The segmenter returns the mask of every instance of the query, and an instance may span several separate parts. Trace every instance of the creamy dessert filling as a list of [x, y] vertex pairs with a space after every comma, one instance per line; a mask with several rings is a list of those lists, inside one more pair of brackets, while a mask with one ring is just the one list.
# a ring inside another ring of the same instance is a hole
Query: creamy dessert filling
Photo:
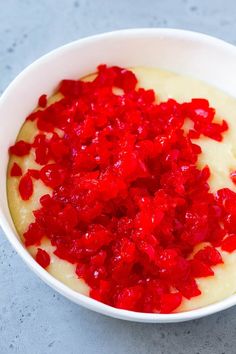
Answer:
[[[109, 222], [105, 219], [113, 214], [108, 209], [114, 208], [115, 212], [116, 224], [120, 220], [134, 219], [137, 224], [137, 214], [140, 214], [142, 218], [149, 217], [144, 211], [148, 209], [154, 195], [161, 187], [150, 187], [149, 196], [144, 189], [149, 180], [148, 171], [143, 164], [144, 158], [132, 173], [140, 174], [138, 183], [133, 176], [124, 177], [125, 169], [129, 169], [133, 161], [124, 159], [121, 150], [117, 151], [117, 155], [122, 156], [113, 165], [117, 172], [118, 180], [114, 174], [114, 184], [104, 178], [105, 184], [110, 183], [110, 193], [114, 195], [109, 207], [106, 204], [106, 212], [100, 217], [103, 212], [101, 205], [97, 205], [98, 210], [92, 210], [96, 215], [92, 221], [85, 214], [83, 209], [83, 221], [80, 221], [80, 214], [75, 222], [73, 230], [66, 223], [66, 216], [60, 214], [65, 226], [69, 231], [65, 231], [68, 235], [73, 232], [78, 231], [78, 248], [80, 253], [77, 260], [65, 259], [68, 257], [57, 251], [57, 240], [53, 239], [53, 244], [46, 233], [32, 244], [26, 244], [28, 250], [36, 260], [38, 249], [46, 251], [49, 256], [49, 264], [46, 263], [46, 270], [56, 278], [74, 290], [120, 308], [124, 308], [137, 311], [156, 312], [186, 311], [205, 306], [221, 300], [235, 293], [236, 289], [236, 253], [234, 249], [234, 232], [232, 222], [222, 238], [222, 243], [229, 235], [232, 240], [225, 241], [226, 247], [221, 247], [221, 242], [211, 242], [204, 238], [197, 243], [183, 251], [183, 239], [181, 243], [181, 257], [186, 258], [186, 262], [190, 262], [196, 253], [207, 247], [213, 247], [222, 259], [215, 264], [200, 261], [199, 266], [206, 265], [206, 270], [205, 268], [198, 272], [198, 262], [191, 264], [189, 272], [193, 273], [194, 285], [189, 282], [188, 286], [197, 287], [188, 298], [182, 284], [178, 288], [177, 281], [170, 282], [172, 272], [170, 263], [165, 267], [161, 262], [164, 256], [168, 259], [172, 257], [174, 263], [179, 256], [179, 250], [176, 254], [174, 244], [179, 243], [178, 226], [174, 231], [178, 238], [178, 242], [170, 242], [157, 239], [162, 231], [158, 230], [159, 221], [155, 221], [157, 225], [151, 229], [152, 238], [138, 243], [136, 241], [138, 236], [132, 236], [127, 223], [123, 229], [125, 240], [122, 245], [109, 247], [112, 241], [115, 245], [118, 239], [114, 240], [114, 235], [108, 235], [105, 226]], [[124, 143], [124, 150], [129, 142], [132, 146], [132, 134], [139, 136], [135, 144], [149, 140], [153, 142], [156, 137], [150, 133], [145, 136], [145, 125], [138, 127], [139, 121], [147, 123], [138, 116], [142, 114], [148, 114], [148, 106], [153, 104], [151, 92], [145, 96], [145, 108], [139, 108], [138, 115], [134, 117], [134, 111], [137, 110], [138, 100], [134, 93], [140, 88], [154, 91], [157, 104], [173, 99], [178, 103], [178, 109], [181, 104], [196, 99], [202, 98], [209, 101], [210, 107], [214, 107], [215, 111], [213, 123], [222, 127], [222, 132], [217, 132], [216, 140], [208, 136], [194, 132], [191, 139], [192, 143], [198, 145], [201, 149], [196, 162], [196, 167], [202, 171], [207, 165], [210, 172], [207, 181], [210, 188], [209, 192], [216, 195], [219, 190], [226, 189], [236, 193], [236, 187], [234, 183], [233, 173], [236, 168], [236, 145], [235, 141], [236, 131], [236, 99], [217, 89], [197, 80], [160, 69], [156, 69], [140, 67], [134, 67], [131, 71], [122, 69], [125, 74], [118, 72], [116, 82], [112, 82], [113, 78], [110, 72], [106, 75], [107, 68], [101, 68], [104, 72], [99, 84], [104, 88], [96, 90], [92, 99], [104, 100], [105, 122], [102, 113], [98, 118], [98, 110], [90, 108], [89, 115], [96, 120], [97, 124], [95, 128], [91, 126], [89, 119], [85, 120], [87, 124], [82, 126], [84, 117], [79, 117], [79, 124], [75, 128], [78, 139], [82, 138], [80, 146], [81, 151], [85, 151], [86, 155], [94, 153], [88, 148], [101, 132], [107, 130], [108, 137], [113, 125], [121, 125], [122, 121], [116, 122], [112, 111], [113, 104], [117, 112], [117, 103], [112, 95], [123, 97], [123, 104], [119, 100], [120, 107], [126, 107], [128, 99], [130, 103], [128, 111], [129, 113], [134, 100], [135, 104], [130, 116], [133, 126], [129, 128], [131, 133], [134, 128], [138, 131], [129, 135]], [[47, 181], [48, 175], [53, 171], [45, 170], [37, 175], [37, 171], [41, 171], [46, 166], [54, 164], [53, 154], [43, 162], [45, 151], [40, 152], [38, 147], [38, 163], [36, 154], [35, 139], [39, 134], [45, 135], [43, 139], [50, 140], [55, 132], [57, 133], [55, 139], [57, 149], [54, 154], [65, 154], [65, 160], [76, 154], [81, 157], [74, 175], [78, 177], [76, 183], [91, 184], [101, 180], [100, 170], [105, 177], [105, 168], [110, 171], [107, 164], [113, 164], [114, 156], [105, 156], [108, 149], [115, 139], [114, 135], [106, 140], [106, 149], [97, 156], [99, 163], [87, 168], [88, 161], [85, 156], [83, 163], [81, 155], [67, 142], [71, 137], [68, 132], [69, 122], [64, 123], [60, 126], [48, 127], [44, 121], [39, 124], [36, 117], [25, 121], [17, 137], [17, 142], [22, 141], [29, 143], [31, 147], [27, 154], [10, 153], [7, 183], [8, 201], [13, 221], [21, 239], [25, 242], [25, 235], [31, 223], [35, 223], [35, 211], [39, 211], [42, 205], [40, 198], [46, 195], [52, 196], [56, 188], [60, 188], [60, 183], [55, 185]], [[147, 203], [145, 207], [140, 207], [141, 212], [134, 211], [134, 216], [132, 216], [131, 207], [124, 211], [124, 205], [129, 202], [125, 198], [125, 186], [119, 186], [120, 199], [125, 200], [120, 211], [117, 205], [113, 205], [118, 199], [113, 189], [117, 188], [120, 180], [125, 181], [129, 186], [129, 194], [131, 188], [138, 193], [142, 193], [139, 203]], [[77, 101], [76, 109], [80, 109], [80, 115], [83, 110], [80, 106], [90, 104], [91, 95], [87, 101], [86, 90], [91, 91], [90, 87], [81, 89], [81, 84], [72, 89], [68, 86], [74, 84], [68, 81], [65, 86], [68, 91], [72, 90], [74, 93], [73, 102]], [[130, 273], [130, 278], [124, 284], [115, 277], [122, 277], [122, 271], [117, 270], [116, 265], [122, 257], [127, 257], [127, 269]], [[60, 91], [48, 99], [42, 96], [40, 110], [45, 110], [55, 102], [60, 102], [65, 95]], [[89, 256], [87, 240], [93, 237], [102, 238], [101, 245], [94, 248]], [[189, 130], [194, 130], [194, 120], [186, 119], [181, 128], [188, 134]], [[89, 260], [98, 266], [97, 275], [94, 267], [93, 275], [88, 275], [88, 270], [83, 270], [88, 266]], [[106, 188], [100, 185], [96, 188], [103, 188], [101, 192], [104, 204], [111, 200], [111, 196], [105, 196]], [[111, 301], [109, 289], [111, 282], [118, 288]], [[29, 181], [23, 181], [21, 185], [23, 189], [23, 198], [19, 190], [20, 181], [26, 174]], [[107, 267], [114, 267], [116, 274], [113, 280], [113, 275], [107, 273]], [[82, 82], [93, 82], [97, 75], [90, 75]], [[98, 231], [96, 227], [91, 231], [89, 224], [98, 224], [103, 226]], [[93, 187], [82, 187], [87, 189], [87, 195], [94, 193]], [[148, 274], [149, 263], [158, 270], [155, 276], [153, 268]], [[114, 254], [119, 253], [116, 260], [110, 254], [115, 247], [117, 247]], [[158, 218], [165, 218], [166, 211], [160, 211]], [[146, 154], [152, 155], [156, 147], [152, 146]], [[169, 253], [163, 253], [160, 260], [156, 260], [166, 247]], [[137, 268], [135, 272], [130, 268], [129, 257], [133, 259], [132, 269]], [[102, 291], [97, 284], [96, 275], [100, 279]], [[148, 259], [144, 265], [140, 259], [140, 256]], [[155, 154], [150, 158], [154, 159], [163, 158]], [[111, 102], [110, 106], [105, 104], [108, 96]], [[224, 119], [227, 123], [228, 129], [221, 124]], [[82, 173], [87, 173], [86, 179], [81, 180]], [[140, 304], [143, 300], [147, 302], [146, 308]], [[139, 219], [141, 229], [145, 221]], [[176, 149], [172, 149], [172, 157], [175, 152], [178, 161]], [[92, 286], [88, 285], [87, 278], [91, 279]], [[200, 112], [201, 107], [197, 110], [198, 115], [205, 114]], [[177, 188], [173, 181], [173, 190]], [[70, 106], [71, 113], [75, 106]], [[135, 156], [135, 161], [142, 158]], [[69, 209], [68, 215], [74, 213]], [[80, 213], [80, 205], [76, 212]], [[170, 115], [178, 114], [171, 111]], [[41, 217], [38, 212], [36, 219]], [[84, 99], [79, 100], [81, 94]], [[130, 152], [126, 149], [126, 156]], [[82, 195], [78, 194], [78, 198], [82, 198]], [[138, 273], [142, 274], [138, 280]], [[112, 93], [108, 90], [113, 87]], [[121, 140], [121, 135], [116, 138]], [[130, 77], [128, 73], [134, 73]], [[68, 139], [64, 137], [68, 133]], [[29, 170], [35, 171], [29, 174]], [[70, 151], [66, 150], [69, 145]], [[133, 228], [138, 229], [136, 224]], [[109, 262], [105, 261], [110, 257]], [[74, 120], [69, 123], [74, 124]], [[85, 221], [87, 217], [87, 226]], [[56, 231], [60, 234], [60, 230]]]

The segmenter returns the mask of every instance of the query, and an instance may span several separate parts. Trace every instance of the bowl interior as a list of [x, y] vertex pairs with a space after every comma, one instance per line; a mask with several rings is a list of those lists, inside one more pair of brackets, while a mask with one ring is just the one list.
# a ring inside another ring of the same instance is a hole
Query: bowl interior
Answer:
[[163, 68], [190, 76], [207, 82], [227, 92], [232, 95], [236, 95], [236, 70], [234, 70], [236, 61], [236, 48], [222, 41], [203, 35], [187, 31], [162, 29], [142, 29], [121, 31], [100, 35], [77, 41], [56, 50], [41, 58], [26, 69], [15, 79], [2, 96], [0, 100], [0, 111], [1, 123], [0, 136], [1, 158], [0, 181], [0, 213], [1, 225], [14, 247], [31, 267], [43, 280], [74, 301], [100, 312], [126, 319], [153, 322], [164, 322], [185, 320], [202, 316], [230, 306], [236, 302], [235, 296], [214, 305], [187, 313], [167, 315], [139, 314], [110, 308], [93, 300], [76, 293], [51, 277], [48, 273], [41, 269], [27, 253], [18, 240], [9, 212], [6, 193], [6, 173], [8, 158], [8, 147], [14, 143], [17, 134], [26, 116], [33, 110], [37, 103], [37, 98], [43, 93], [51, 94], [56, 88], [59, 81], [64, 78], [78, 78], [95, 71], [97, 65], [102, 63], [127, 67], [142, 66]]

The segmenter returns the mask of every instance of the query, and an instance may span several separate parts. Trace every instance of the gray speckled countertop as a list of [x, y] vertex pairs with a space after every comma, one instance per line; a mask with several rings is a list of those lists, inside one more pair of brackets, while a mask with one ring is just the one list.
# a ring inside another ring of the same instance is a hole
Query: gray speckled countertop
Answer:
[[[194, 354], [207, 353], [211, 354], [236, 353], [236, 307], [201, 320], [177, 324], [155, 325], [130, 323], [105, 317], [85, 309], [70, 302], [52, 290], [35, 276], [26, 266], [13, 250], [0, 230], [0, 354], [16, 353], [25, 354], [45, 354], [49, 353], [84, 354], [158, 353], [169, 354]], [[143, 27], [169, 27], [189, 29], [204, 32], [224, 39], [236, 44], [236, 2], [232, 0], [94, 0], [0, 0], [0, 94], [10, 81], [26, 66], [38, 57], [52, 49], [70, 41], [89, 35], [122, 28]]]

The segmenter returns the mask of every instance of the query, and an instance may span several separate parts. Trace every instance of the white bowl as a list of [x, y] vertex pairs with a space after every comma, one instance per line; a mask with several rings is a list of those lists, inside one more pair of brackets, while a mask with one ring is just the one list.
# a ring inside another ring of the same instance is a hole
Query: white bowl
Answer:
[[143, 322], [176, 322], [199, 318], [228, 308], [236, 304], [236, 295], [209, 306], [184, 313], [166, 314], [151, 314], [139, 313], [113, 308], [76, 292], [57, 280], [35, 262], [19, 240], [10, 215], [7, 201], [6, 188], [6, 172], [8, 160], [8, 148], [14, 141], [25, 117], [33, 110], [37, 103], [37, 98], [43, 93], [51, 94], [62, 78], [77, 78], [94, 71], [97, 65], [102, 63], [119, 65], [124, 67], [137, 66], [158, 67], [189, 75], [198, 79], [203, 80], [226, 91], [231, 95], [236, 95], [236, 47], [218, 39], [201, 34], [187, 31], [170, 29], [133, 29], [107, 33], [79, 40], [59, 48], [44, 56], [25, 69], [9, 86], [0, 99], [0, 115], [1, 119], [0, 132], [1, 161], [0, 176], [0, 222], [3, 230], [14, 248], [31, 269], [45, 282], [67, 298], [85, 307], [103, 314], [122, 319]]

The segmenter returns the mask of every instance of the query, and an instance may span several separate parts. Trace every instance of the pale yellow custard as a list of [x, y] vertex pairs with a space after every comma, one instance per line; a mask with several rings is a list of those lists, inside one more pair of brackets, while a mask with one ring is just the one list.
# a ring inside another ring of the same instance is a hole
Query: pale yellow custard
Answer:
[[[199, 157], [199, 167], [209, 165], [211, 172], [209, 182], [212, 193], [221, 188], [226, 187], [236, 191], [236, 187], [232, 182], [229, 176], [231, 171], [236, 169], [236, 99], [229, 96], [225, 93], [204, 83], [191, 78], [158, 69], [153, 69], [138, 67], [131, 70], [137, 75], [139, 86], [145, 88], [151, 88], [155, 90], [158, 101], [163, 101], [169, 98], [174, 98], [179, 102], [183, 102], [200, 97], [208, 99], [210, 103], [216, 110], [217, 116], [221, 120], [225, 118], [229, 126], [229, 130], [224, 135], [224, 139], [220, 143], [205, 137], [198, 139], [196, 143], [202, 147], [202, 153]], [[236, 289], [236, 252], [231, 253], [221, 252], [225, 264], [218, 265], [213, 268], [215, 275], [211, 277], [196, 279], [202, 294], [190, 300], [184, 299], [177, 312], [199, 308], [218, 301], [227, 297], [235, 293]], [[30, 200], [24, 201], [20, 198], [18, 190], [19, 179], [16, 177], [10, 177], [7, 184], [9, 205], [14, 223], [21, 238], [28, 226], [34, 219], [32, 211], [39, 208], [39, 197], [52, 191], [39, 180], [34, 181], [34, 193]], [[83, 281], [78, 279], [75, 273], [75, 266], [59, 258], [52, 253], [54, 249], [45, 237], [40, 247], [48, 252], [51, 258], [51, 263], [47, 270], [55, 277], [73, 289], [84, 294], [89, 294], [89, 288]], [[17, 162], [24, 172], [29, 168], [39, 169], [42, 167], [34, 161], [34, 154], [32, 151], [31, 154], [23, 157], [11, 156], [9, 164], [9, 171], [14, 162]], [[24, 140], [31, 143], [39, 132], [34, 122], [28, 121], [24, 124], [16, 140]], [[49, 104], [61, 98], [58, 94], [51, 98]], [[31, 246], [29, 250], [32, 255], [35, 255], [36, 247]], [[198, 249], [204, 246], [205, 245], [198, 245]]]

